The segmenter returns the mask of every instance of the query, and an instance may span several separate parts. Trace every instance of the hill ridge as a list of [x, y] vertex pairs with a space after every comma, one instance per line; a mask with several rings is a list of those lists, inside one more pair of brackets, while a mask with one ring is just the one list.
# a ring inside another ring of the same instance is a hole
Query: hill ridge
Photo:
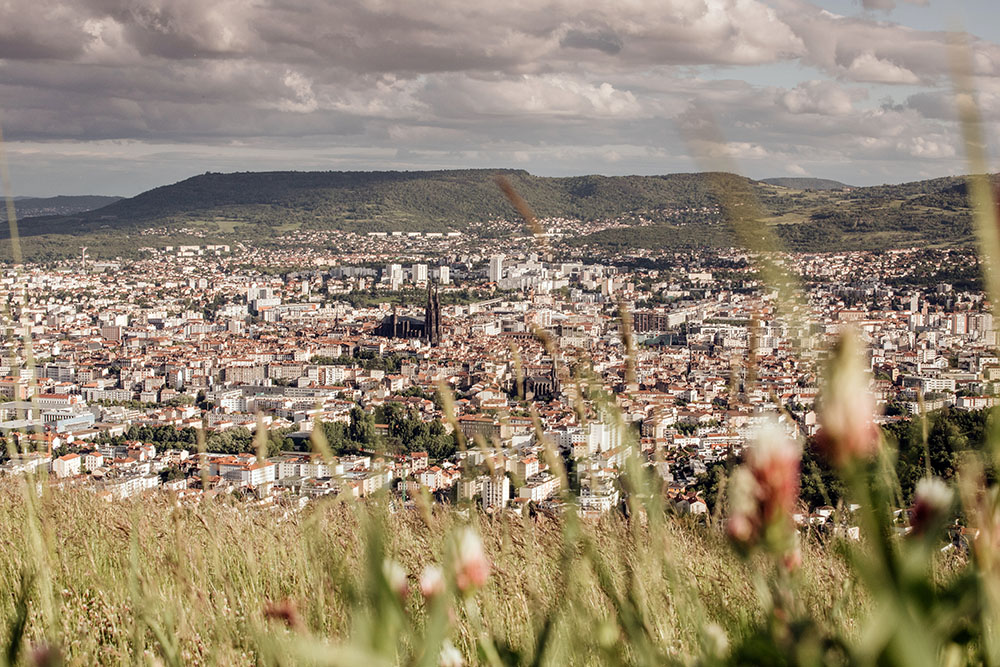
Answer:
[[[34, 197], [22, 196], [13, 198], [16, 214], [20, 217], [37, 217], [47, 215], [70, 215], [100, 208], [119, 201], [123, 197], [99, 195], [56, 195], [48, 197]], [[0, 207], [0, 219], [6, 220], [6, 207]]]
[[807, 190], [832, 190], [850, 188], [855, 187], [835, 180], [822, 178], [804, 177], [774, 177], [761, 179], [760, 182], [768, 184], [792, 189]]
[[22, 219], [21, 232], [28, 257], [60, 252], [67, 256], [96, 234], [105, 252], [131, 252], [138, 247], [137, 233], [154, 229], [163, 237], [186, 230], [199, 238], [226, 239], [251, 238], [261, 240], [295, 229], [353, 231], [471, 231], [482, 235], [479, 223], [500, 218], [515, 220], [518, 215], [493, 182], [496, 174], [504, 174], [540, 217], [591, 220], [613, 219], [640, 226], [630, 230], [616, 229], [571, 240], [574, 244], [596, 244], [620, 249], [734, 244], [725, 225], [721, 225], [716, 190], [720, 178], [741, 180], [760, 201], [765, 223], [772, 226], [790, 249], [806, 250], [868, 249], [969, 243], [973, 239], [963, 178], [947, 177], [909, 183], [835, 190], [790, 190], [733, 174], [685, 173], [644, 176], [535, 176], [522, 169], [463, 169], [420, 171], [275, 171], [205, 172], [84, 213]]

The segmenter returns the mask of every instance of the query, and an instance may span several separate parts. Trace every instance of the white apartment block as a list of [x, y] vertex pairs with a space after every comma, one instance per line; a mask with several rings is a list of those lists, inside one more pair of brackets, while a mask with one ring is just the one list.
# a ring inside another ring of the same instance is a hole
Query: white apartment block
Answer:
[[539, 502], [548, 498], [556, 494], [561, 487], [560, 478], [547, 473], [546, 472], [529, 479], [525, 485], [519, 488], [518, 493], [518, 497], [532, 501]]
[[57, 458], [53, 463], [53, 471], [58, 478], [64, 478], [80, 474], [83, 459], [77, 454], [71, 453]]
[[483, 507], [487, 509], [494, 508], [504, 508], [510, 499], [510, 480], [505, 474], [493, 477], [489, 477], [484, 480], [482, 486], [482, 501]]

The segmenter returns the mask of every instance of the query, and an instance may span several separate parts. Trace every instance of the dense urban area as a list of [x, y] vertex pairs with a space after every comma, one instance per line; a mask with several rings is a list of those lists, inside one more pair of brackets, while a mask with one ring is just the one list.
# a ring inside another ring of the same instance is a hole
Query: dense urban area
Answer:
[[[566, 483], [582, 516], [598, 516], [621, 506], [623, 490], [617, 478], [631, 446], [659, 478], [678, 513], [702, 514], [713, 510], [712, 470], [738, 457], [752, 428], [776, 414], [789, 433], [809, 438], [818, 428], [814, 407], [824, 351], [846, 326], [857, 331], [866, 345], [872, 385], [885, 429], [928, 411], [978, 411], [993, 406], [993, 384], [1000, 379], [994, 324], [978, 282], [975, 254], [961, 249], [775, 254], [769, 258], [799, 278], [805, 299], [790, 312], [759, 278], [754, 255], [738, 249], [623, 250], [571, 245], [563, 240], [617, 228], [622, 223], [543, 220], [546, 232], [526, 235], [518, 224], [497, 219], [474, 232], [294, 232], [266, 244], [168, 246], [157, 242], [157, 229], [147, 232], [137, 259], [93, 260], [84, 247], [76, 259], [8, 267], [0, 284], [8, 326], [0, 378], [0, 428], [7, 439], [2, 474], [47, 471], [50, 484], [86, 487], [109, 502], [146, 493], [174, 493], [183, 501], [209, 494], [232, 494], [246, 503], [291, 512], [324, 495], [389, 493], [404, 508], [424, 493], [441, 503], [479, 504], [487, 511], [564, 511]], [[831, 499], [807, 493], [805, 477], [800, 522], [823, 523], [832, 515]]]

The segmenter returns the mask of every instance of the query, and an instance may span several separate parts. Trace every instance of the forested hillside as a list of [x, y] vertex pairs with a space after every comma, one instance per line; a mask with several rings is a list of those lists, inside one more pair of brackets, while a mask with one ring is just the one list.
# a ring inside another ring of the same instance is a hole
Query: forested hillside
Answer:
[[[504, 174], [542, 219], [558, 217], [588, 221], [613, 219], [641, 227], [626, 232], [618, 228], [566, 240], [570, 243], [624, 248], [649, 248], [698, 245], [725, 246], [735, 243], [721, 214], [715, 187], [721, 178], [742, 179], [732, 174], [676, 174], [660, 176], [587, 176], [560, 178], [539, 177], [520, 170], [460, 170], [419, 172], [277, 172], [207, 173], [90, 211], [71, 215], [25, 218], [19, 226], [28, 259], [75, 254], [79, 245], [89, 244], [102, 254], [129, 253], [144, 243], [135, 235], [142, 230], [156, 230], [160, 242], [196, 239], [226, 241], [250, 238], [260, 241], [294, 230], [391, 231], [469, 231], [481, 222], [518, 217], [493, 180], [498, 173]], [[761, 204], [762, 224], [772, 226], [788, 248], [804, 250], [874, 249], [907, 246], [956, 245], [970, 243], [972, 235], [964, 181], [957, 177], [911, 183], [842, 190], [799, 189], [749, 180], [746, 185]], [[9, 256], [9, 247], [4, 242], [3, 255]]]

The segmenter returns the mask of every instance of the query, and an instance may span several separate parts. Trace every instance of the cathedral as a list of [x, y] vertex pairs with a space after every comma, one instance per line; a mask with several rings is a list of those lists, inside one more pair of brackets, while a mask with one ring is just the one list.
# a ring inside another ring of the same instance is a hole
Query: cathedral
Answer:
[[375, 331], [375, 335], [390, 338], [419, 338], [434, 346], [442, 341], [442, 332], [439, 295], [437, 289], [429, 285], [428, 289], [424, 320], [406, 316], [400, 316], [394, 311], [391, 315], [384, 318]]

